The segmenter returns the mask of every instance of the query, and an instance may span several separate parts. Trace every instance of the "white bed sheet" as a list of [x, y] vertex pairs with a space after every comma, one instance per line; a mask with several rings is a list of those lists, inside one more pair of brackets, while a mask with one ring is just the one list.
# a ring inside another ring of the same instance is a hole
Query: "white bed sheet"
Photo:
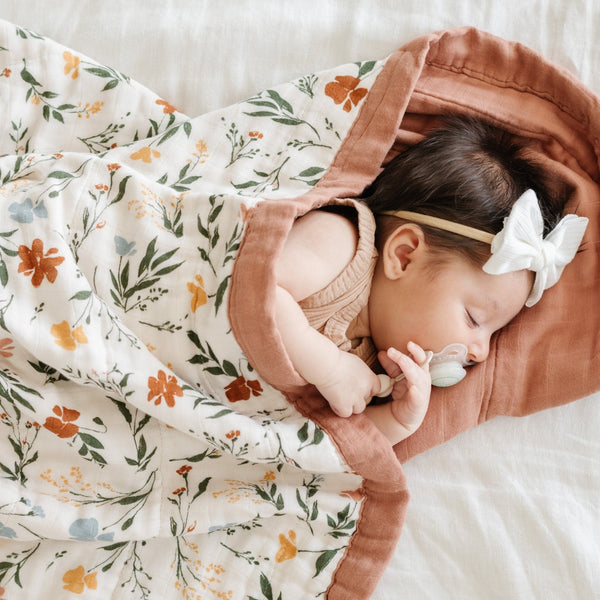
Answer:
[[[405, 42], [432, 30], [472, 25], [502, 37], [524, 43], [573, 73], [595, 92], [600, 94], [600, 4], [595, 0], [338, 0], [271, 1], [267, 0], [139, 0], [94, 2], [87, 0], [0, 0], [0, 17], [39, 32], [132, 76], [192, 117], [232, 103], [270, 86], [309, 72], [352, 61], [384, 57]], [[402, 537], [392, 561], [372, 598], [376, 600], [531, 600], [600, 600], [600, 394], [522, 419], [498, 418], [416, 458], [405, 466], [412, 497]]]

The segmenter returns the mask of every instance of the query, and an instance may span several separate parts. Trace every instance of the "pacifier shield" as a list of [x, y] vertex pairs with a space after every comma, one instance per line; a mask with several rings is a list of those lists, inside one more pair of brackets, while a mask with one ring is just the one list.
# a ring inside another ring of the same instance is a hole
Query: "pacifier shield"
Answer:
[[466, 371], [459, 362], [453, 361], [446, 362], [441, 362], [433, 364], [430, 364], [430, 373], [433, 386], [440, 387], [448, 387], [456, 384], [461, 381], [466, 375]]

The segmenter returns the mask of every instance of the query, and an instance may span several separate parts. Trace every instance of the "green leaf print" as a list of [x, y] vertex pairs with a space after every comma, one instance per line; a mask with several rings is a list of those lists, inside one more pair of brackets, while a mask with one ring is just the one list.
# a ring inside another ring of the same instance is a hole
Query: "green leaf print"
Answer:
[[276, 123], [292, 126], [306, 125], [312, 130], [318, 139], [320, 139], [320, 135], [313, 125], [295, 115], [293, 106], [286, 100], [275, 90], [266, 90], [266, 91], [248, 100], [245, 102], [254, 106], [267, 109], [243, 113], [249, 116], [270, 118]]
[[168, 289], [160, 287], [159, 283], [162, 277], [174, 271], [182, 265], [184, 261], [166, 264], [179, 249], [175, 248], [160, 254], [157, 248], [157, 236], [148, 243], [144, 256], [137, 267], [137, 277], [132, 275], [131, 262], [127, 257], [134, 253], [122, 255], [117, 248], [120, 255], [118, 268], [116, 273], [111, 269], [110, 274], [113, 287], [110, 291], [114, 304], [125, 312], [135, 309], [146, 310], [148, 303], [155, 302], [168, 293]]

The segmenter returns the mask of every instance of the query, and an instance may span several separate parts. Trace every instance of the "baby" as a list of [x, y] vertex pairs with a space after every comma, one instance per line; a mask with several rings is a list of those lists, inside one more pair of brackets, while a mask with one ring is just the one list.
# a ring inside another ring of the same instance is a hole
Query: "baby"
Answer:
[[[526, 158], [526, 150], [503, 131], [477, 118], [455, 117], [390, 162], [360, 200], [340, 199], [295, 221], [277, 264], [276, 322], [293, 366], [310, 383], [314, 384], [340, 417], [363, 411], [394, 445], [418, 429], [427, 411], [431, 389], [427, 350], [438, 352], [451, 343], [462, 343], [467, 348], [467, 361], [474, 363], [486, 360], [492, 335], [511, 321], [525, 305], [530, 306], [540, 299], [542, 292], [557, 281], [565, 265], [575, 256], [588, 220], [571, 214], [559, 222], [565, 200], [556, 196], [541, 169]], [[390, 402], [366, 407], [373, 396], [382, 392], [382, 381], [372, 369], [378, 361], [390, 377], [405, 376], [393, 385]]]

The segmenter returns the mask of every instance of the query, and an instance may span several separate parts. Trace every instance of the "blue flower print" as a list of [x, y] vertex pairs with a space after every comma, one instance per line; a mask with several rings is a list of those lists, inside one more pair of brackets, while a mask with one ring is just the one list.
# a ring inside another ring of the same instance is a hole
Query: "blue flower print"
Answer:
[[33, 211], [34, 215], [40, 218], [48, 218], [48, 213], [43, 200], [41, 202], [36, 205], [33, 209]]
[[120, 236], [116, 235], [114, 238], [115, 245], [117, 254], [122, 257], [135, 254], [137, 252], [134, 248], [136, 241], [129, 242]]
[[21, 502], [23, 502], [28, 508], [29, 506], [29, 511], [28, 516], [37, 516], [45, 519], [45, 514], [42, 506], [38, 505], [33, 506], [30, 500], [26, 498], [21, 498]]
[[41, 218], [48, 218], [48, 213], [43, 201], [43, 200], [38, 204], [35, 207], [31, 198], [26, 198], [22, 203], [14, 202], [8, 206], [12, 219], [20, 223], [32, 223], [34, 216]]
[[0, 522], [0, 538], [16, 538], [16, 532], [9, 527], [5, 526]]
[[114, 533], [98, 535], [98, 521], [93, 518], [88, 518], [86, 519], [78, 519], [71, 524], [69, 531], [72, 539], [80, 541], [113, 541]]

